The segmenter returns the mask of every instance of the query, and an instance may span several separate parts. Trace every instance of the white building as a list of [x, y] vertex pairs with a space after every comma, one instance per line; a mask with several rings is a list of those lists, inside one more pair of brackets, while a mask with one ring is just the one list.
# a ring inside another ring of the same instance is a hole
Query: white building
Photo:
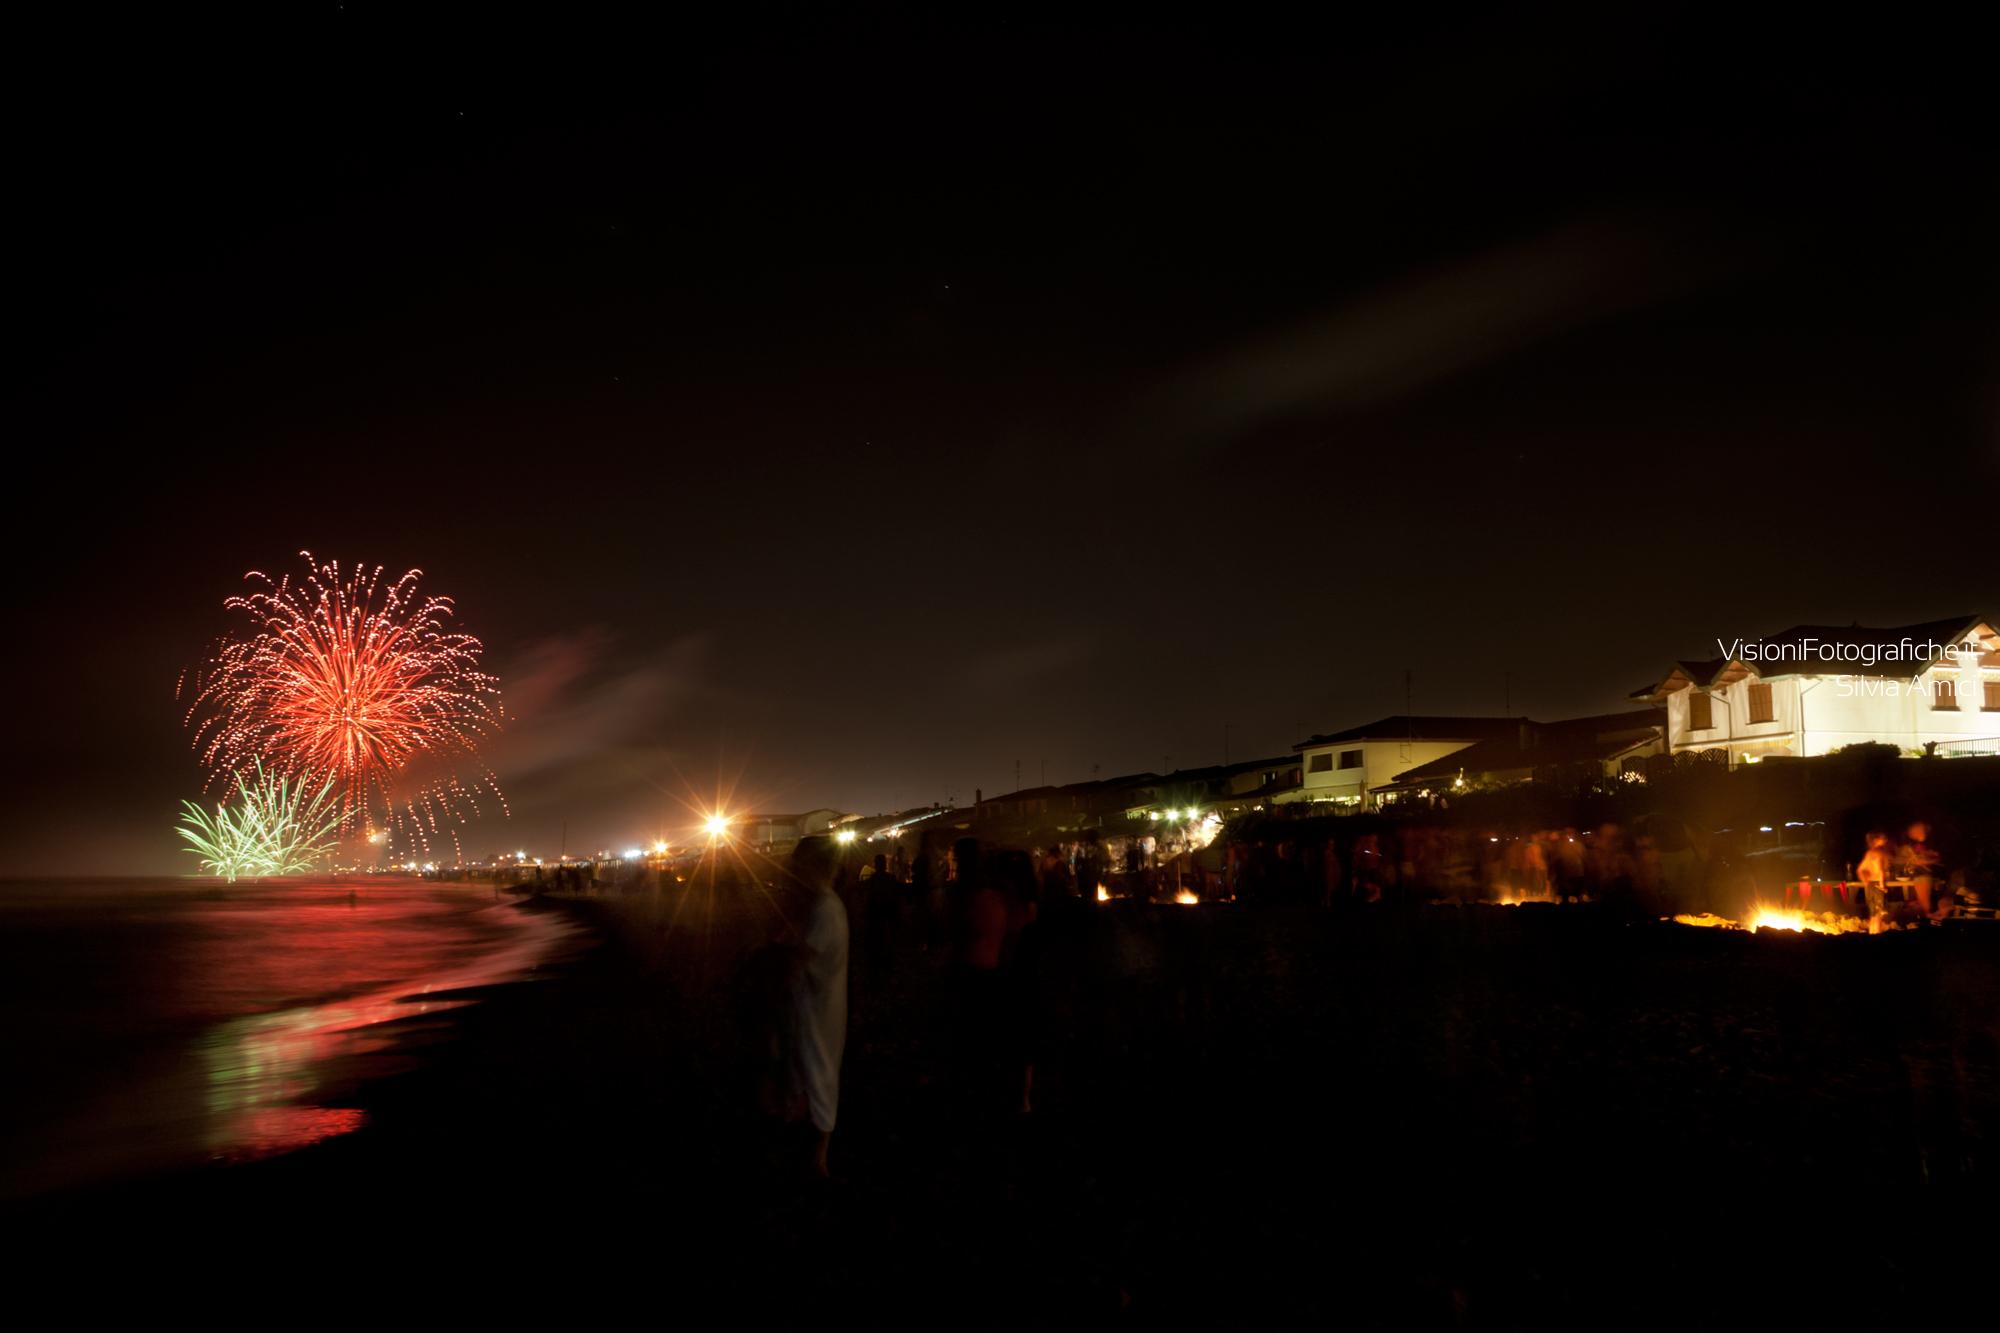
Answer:
[[2000, 637], [1992, 618], [1967, 617], [1892, 628], [1798, 626], [1766, 639], [1717, 644], [1724, 654], [1714, 659], [1676, 662], [1660, 681], [1634, 692], [1631, 697], [1667, 707], [1669, 753], [1712, 752], [1732, 764], [1777, 756], [1820, 756], [1856, 743], [1886, 743], [1909, 755], [2000, 754]]
[[1301, 785], [1272, 799], [1284, 803], [1299, 801], [1327, 804], [1343, 810], [1364, 810], [1376, 808], [1376, 793], [1409, 769], [1440, 759], [1485, 740], [1516, 734], [1522, 719], [1480, 717], [1395, 716], [1329, 735], [1317, 735], [1295, 745], [1301, 771]]

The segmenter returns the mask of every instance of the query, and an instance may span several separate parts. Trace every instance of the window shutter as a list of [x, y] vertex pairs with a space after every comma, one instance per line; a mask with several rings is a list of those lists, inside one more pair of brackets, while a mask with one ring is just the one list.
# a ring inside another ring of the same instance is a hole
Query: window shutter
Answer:
[[1712, 728], [1712, 701], [1707, 693], [1698, 691], [1691, 694], [1689, 705], [1689, 730], [1704, 730]]

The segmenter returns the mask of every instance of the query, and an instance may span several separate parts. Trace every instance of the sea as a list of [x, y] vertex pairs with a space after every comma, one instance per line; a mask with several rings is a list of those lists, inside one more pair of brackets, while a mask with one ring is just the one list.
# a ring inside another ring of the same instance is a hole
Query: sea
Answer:
[[9, 1076], [0, 1107], [0, 1197], [19, 1199], [211, 1162], [245, 1161], [295, 1150], [365, 1126], [356, 1091], [369, 1080], [416, 1067], [450, 1033], [455, 1010], [477, 1001], [472, 989], [535, 979], [576, 940], [575, 928], [558, 914], [526, 911], [489, 885], [363, 875], [228, 884], [187, 878], [0, 881], [0, 1059]]

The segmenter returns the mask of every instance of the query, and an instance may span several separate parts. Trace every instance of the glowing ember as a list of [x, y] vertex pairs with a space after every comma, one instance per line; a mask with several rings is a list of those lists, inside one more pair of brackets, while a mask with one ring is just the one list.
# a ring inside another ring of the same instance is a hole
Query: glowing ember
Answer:
[[1767, 928], [1793, 931], [1835, 934], [1853, 931], [1866, 931], [1866, 922], [1856, 918], [1842, 917], [1832, 913], [1812, 913], [1798, 910], [1760, 909], [1752, 919], [1749, 928], [1753, 930]]
[[1758, 908], [1747, 923], [1709, 913], [1676, 915], [1671, 919], [1676, 923], [1690, 926], [1754, 931], [1767, 928], [1788, 931], [1833, 934], [1864, 932], [1869, 928], [1865, 919], [1832, 913], [1814, 913], [1790, 909]]
[[1101, 885], [1096, 889], [1096, 898], [1098, 902], [1107, 902], [1111, 899], [1108, 889]]
[[1199, 904], [1200, 900], [1199, 896], [1190, 890], [1183, 889], [1176, 894], [1174, 901], [1181, 905], [1194, 905]]

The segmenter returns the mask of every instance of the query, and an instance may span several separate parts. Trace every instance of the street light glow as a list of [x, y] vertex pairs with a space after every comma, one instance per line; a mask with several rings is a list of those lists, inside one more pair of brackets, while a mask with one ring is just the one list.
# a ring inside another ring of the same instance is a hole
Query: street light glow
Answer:
[[720, 813], [709, 815], [705, 821], [705, 828], [710, 837], [714, 838], [723, 836], [727, 830], [729, 821], [727, 816]]

